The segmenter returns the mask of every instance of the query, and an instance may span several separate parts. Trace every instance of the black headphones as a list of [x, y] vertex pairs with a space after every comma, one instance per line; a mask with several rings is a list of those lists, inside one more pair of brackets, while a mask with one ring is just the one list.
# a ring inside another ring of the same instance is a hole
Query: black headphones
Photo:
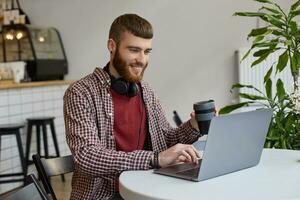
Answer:
[[111, 81], [111, 88], [116, 92], [121, 95], [125, 95], [129, 97], [133, 97], [137, 95], [139, 93], [139, 89], [137, 84], [135, 83], [130, 82], [122, 78], [116, 78], [112, 76], [109, 72], [109, 67], [108, 69], [109, 64], [107, 64], [104, 68], [105, 71], [109, 74]]

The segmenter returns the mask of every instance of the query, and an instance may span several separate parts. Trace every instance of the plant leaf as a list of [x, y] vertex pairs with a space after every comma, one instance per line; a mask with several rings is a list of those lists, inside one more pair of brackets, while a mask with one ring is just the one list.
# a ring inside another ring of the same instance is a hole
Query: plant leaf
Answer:
[[294, 21], [290, 21], [289, 26], [290, 24], [291, 33], [294, 35], [298, 34], [297, 33], [298, 28], [297, 27], [297, 23]]
[[295, 124], [295, 118], [294, 120], [293, 116], [289, 115], [285, 118], [287, 119], [285, 125], [285, 129], [288, 130], [292, 130], [293, 128], [294, 122]]
[[296, 35], [295, 33], [295, 37], [299, 42], [300, 38], [300, 30], [298, 28]]
[[272, 34], [276, 36], [280, 36], [287, 37], [285, 32], [284, 32], [280, 30], [272, 30]]
[[274, 52], [275, 49], [273, 48], [269, 48], [267, 49], [262, 49], [258, 51], [253, 54], [254, 57], [259, 57], [263, 55], [264, 54], [269, 54], [273, 52]]
[[266, 15], [266, 13], [254, 12], [236, 12], [232, 15], [234, 16], [238, 16], [253, 17], [260, 17]]
[[249, 106], [250, 103], [254, 103], [252, 102], [244, 102], [242, 103], [235, 104], [227, 106], [226, 106], [220, 109], [218, 113], [221, 115], [230, 113], [231, 112], [237, 109], [245, 106]]
[[251, 49], [249, 49], [243, 57], [240, 62], [241, 62], [247, 58], [251, 51]]
[[282, 15], [282, 13], [278, 10], [271, 8], [263, 6], [259, 9], [262, 10], [267, 10], [275, 14], [279, 14]]
[[273, 148], [280, 148], [280, 141], [278, 141], [274, 143]]
[[298, 144], [294, 144], [293, 147], [295, 149], [299, 150], [300, 148], [300, 142], [298, 140]]
[[288, 60], [288, 50], [287, 50], [279, 56], [278, 65], [277, 63], [276, 70], [278, 70], [280, 72], [286, 67]]
[[251, 64], [251, 68], [252, 67], [260, 63], [266, 59], [270, 53], [266, 53], [262, 55], [256, 60]]
[[258, 43], [254, 43], [251, 47], [251, 49], [255, 48], [256, 47], [270, 47], [274, 46], [274, 48], [278, 45], [279, 41], [279, 39], [278, 38], [271, 40], [272, 41]]
[[293, 18], [299, 15], [300, 13], [300, 9], [296, 10], [290, 12], [291, 16], [291, 18]]
[[272, 136], [274, 137], [269, 137], [265, 138], [268, 139], [270, 141], [278, 141], [280, 138], [278, 136]]
[[272, 80], [270, 79], [269, 78], [266, 82], [265, 86], [266, 92], [267, 97], [270, 99], [272, 99]]
[[271, 4], [273, 3], [267, 0], [253, 0], [261, 3], [266, 3]]
[[299, 64], [300, 60], [300, 53], [297, 51], [295, 51], [291, 59], [291, 70], [293, 73], [298, 71], [296, 70], [299, 68], [300, 62]]
[[293, 4], [292, 3], [290, 10], [294, 10], [298, 8], [297, 7], [300, 5], [300, 1], [298, 0]]
[[272, 65], [264, 77], [264, 83], [268, 80], [269, 80], [273, 70], [273, 66]]
[[286, 141], [282, 136], [280, 140], [281, 144], [281, 148], [283, 149], [286, 149]]
[[261, 27], [263, 28], [259, 28], [251, 30], [251, 31], [248, 35], [248, 37], [250, 37], [262, 35], [268, 31], [268, 27]]
[[262, 96], [255, 95], [244, 93], [239, 93], [239, 96], [242, 98], [252, 100], [267, 100], [267, 98]]
[[253, 100], [268, 100], [266, 98], [262, 96], [254, 95], [243, 93], [239, 93], [239, 96], [246, 99]]
[[246, 87], [247, 88], [253, 89], [258, 92], [258, 93], [263, 94], [260, 90], [251, 85], [245, 85], [239, 83], [232, 85], [231, 91], [231, 93], [234, 88], [240, 88], [238, 89]]
[[290, 40], [285, 40], [284, 43], [285, 46], [291, 46], [292, 45], [292, 41]]
[[293, 71], [294, 73], [297, 69], [297, 62], [295, 57], [293, 56], [292, 56], [291, 61], [291, 65], [290, 65], [292, 73]]
[[254, 89], [254, 86], [250, 85], [246, 85], [238, 83], [233, 85], [232, 85], [231, 89], [238, 88], [242, 88], [247, 87], [245, 88], [250, 88]]
[[265, 20], [275, 26], [282, 29], [285, 25], [284, 23], [277, 18], [272, 15], [268, 15], [264, 16], [267, 18]]
[[264, 148], [271, 148], [271, 142], [267, 140], [267, 137], [264, 145]]
[[278, 79], [276, 85], [277, 93], [279, 101], [281, 102], [283, 101], [286, 94], [283, 83], [281, 79]]
[[261, 35], [257, 36], [253, 42], [254, 43], [260, 42], [260, 41], [264, 39], [265, 35]]

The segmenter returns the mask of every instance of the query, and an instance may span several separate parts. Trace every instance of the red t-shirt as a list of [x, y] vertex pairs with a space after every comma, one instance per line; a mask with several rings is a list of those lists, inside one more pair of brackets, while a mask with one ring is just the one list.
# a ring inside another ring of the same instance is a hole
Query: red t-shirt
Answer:
[[[117, 151], [130, 152], [136, 150], [143, 150], [147, 133], [146, 116], [146, 112], [142, 97], [141, 92], [137, 95], [133, 97], [128, 97], [125, 95], [121, 95], [117, 93], [111, 89], [114, 111], [114, 136], [116, 143], [116, 147]], [[119, 185], [117, 180], [116, 185], [116, 189], [118, 192]], [[139, 87], [140, 91], [141, 91], [141, 87]]]

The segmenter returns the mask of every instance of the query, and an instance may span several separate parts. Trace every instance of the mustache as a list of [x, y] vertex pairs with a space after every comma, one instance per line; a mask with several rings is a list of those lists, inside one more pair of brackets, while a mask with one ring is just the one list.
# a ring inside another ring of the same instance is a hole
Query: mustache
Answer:
[[131, 63], [130, 66], [135, 67], [145, 68], [146, 64], [145, 64], [141, 62], [134, 62], [136, 63]]

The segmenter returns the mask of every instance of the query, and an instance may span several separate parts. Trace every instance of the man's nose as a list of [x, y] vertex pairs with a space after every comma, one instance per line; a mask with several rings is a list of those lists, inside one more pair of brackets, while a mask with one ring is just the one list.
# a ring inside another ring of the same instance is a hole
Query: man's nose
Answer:
[[137, 62], [143, 64], [143, 66], [146, 62], [147, 57], [144, 52], [140, 52], [137, 57], [136, 60]]

